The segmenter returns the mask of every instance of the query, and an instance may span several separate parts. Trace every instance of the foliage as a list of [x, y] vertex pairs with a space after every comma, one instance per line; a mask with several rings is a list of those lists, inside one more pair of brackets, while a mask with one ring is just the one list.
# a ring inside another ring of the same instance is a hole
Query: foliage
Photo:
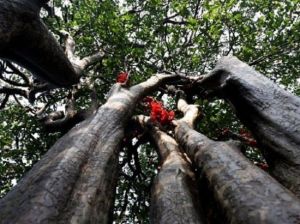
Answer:
[[49, 147], [53, 145], [56, 140], [62, 135], [58, 134], [50, 134], [44, 131], [42, 126], [36, 121], [29, 116], [27, 114], [20, 106], [11, 105], [8, 109], [1, 111], [0, 122], [0, 156], [1, 154], [0, 163], [0, 184], [1, 188], [0, 192], [0, 196], [3, 196], [12, 186], [16, 184], [17, 180], [21, 178], [32, 166], [36, 162], [40, 159], [41, 155], [43, 155]]
[[[222, 55], [234, 55], [251, 64], [258, 70], [296, 95], [300, 95], [300, 81], [299, 77], [300, 63], [300, 37], [299, 0], [282, 1], [246, 0], [176, 0], [172, 1], [154, 0], [129, 0], [125, 1], [111, 0], [54, 0], [49, 3], [50, 8], [42, 12], [43, 19], [64, 48], [64, 39], [61, 34], [62, 30], [68, 31], [76, 41], [76, 54], [81, 57], [90, 55], [100, 50], [105, 50], [105, 57], [88, 68], [84, 73], [80, 85], [77, 89], [75, 106], [77, 110], [89, 108], [92, 102], [90, 94], [94, 90], [100, 105], [105, 102], [105, 96], [121, 70], [130, 73], [131, 85], [141, 82], [156, 72], [168, 71], [191, 75], [203, 75], [211, 70]], [[0, 142], [1, 158], [0, 162], [1, 190], [2, 195], [10, 189], [12, 182], [20, 178], [57, 138], [59, 134], [47, 134], [35, 117], [24, 111], [11, 99], [5, 110], [0, 111]], [[149, 190], [152, 176], [154, 175], [157, 162], [153, 162], [156, 158], [150, 145], [144, 145], [138, 148], [140, 164], [146, 178], [139, 177], [131, 172], [128, 164], [135, 164], [130, 157], [129, 163], [122, 168], [123, 173], [120, 177], [115, 210], [115, 220], [119, 223], [139, 222], [145, 223], [149, 200]], [[220, 133], [223, 128], [229, 128], [233, 133], [238, 133], [242, 126], [224, 100], [207, 98], [196, 95], [191, 100], [201, 106], [202, 118], [197, 125], [197, 129], [213, 139], [221, 140]], [[41, 94], [32, 105], [20, 101], [28, 107], [40, 109], [41, 105], [52, 105], [45, 111], [46, 115], [66, 105], [71, 91], [64, 89], [55, 89]], [[246, 146], [246, 151], [249, 158], [260, 163], [265, 162], [256, 148]], [[160, 100], [163, 95], [168, 95], [166, 91], [161, 90], [152, 96]], [[120, 163], [128, 157], [125, 146]], [[136, 114], [142, 113], [145, 109], [140, 106], [136, 109]], [[171, 108], [175, 102], [166, 102]]]
[[[120, 164], [122, 167], [116, 194], [115, 208], [114, 215], [114, 219], [116, 223], [149, 223], [148, 216], [150, 201], [150, 190], [153, 179], [156, 173], [157, 161], [157, 156], [153, 149], [149, 144], [144, 144], [139, 149], [139, 159], [142, 172], [137, 172], [137, 168], [136, 164], [129, 154], [128, 149], [121, 152], [120, 159]], [[129, 158], [129, 163], [124, 164], [124, 161], [128, 160]]]

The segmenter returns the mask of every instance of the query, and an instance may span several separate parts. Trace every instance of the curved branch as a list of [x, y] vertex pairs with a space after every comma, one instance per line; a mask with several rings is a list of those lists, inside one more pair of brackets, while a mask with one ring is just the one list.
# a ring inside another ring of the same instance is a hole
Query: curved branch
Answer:
[[16, 95], [19, 95], [26, 98], [28, 97], [28, 92], [22, 89], [7, 87], [4, 87], [0, 88], [0, 94]]
[[34, 103], [35, 99], [35, 95], [39, 92], [45, 91], [49, 89], [49, 86], [46, 84], [43, 84], [39, 85], [34, 85], [31, 89], [27, 90], [22, 89], [18, 88], [10, 87], [4, 87], [0, 88], [0, 94], [17, 95], [19, 95], [27, 99], [31, 104]]
[[[236, 224], [245, 223], [243, 224], [282, 223], [291, 224], [300, 220], [300, 202], [298, 198], [272, 178], [268, 174], [257, 167], [244, 157], [243, 154], [227, 143], [213, 141], [202, 134], [192, 129], [183, 119], [176, 122], [175, 136], [178, 142], [183, 148], [187, 154], [201, 170], [201, 175], [206, 180], [221, 208], [226, 215], [229, 223]], [[187, 112], [184, 116], [188, 116]]]
[[4, 75], [0, 75], [0, 79], [8, 84], [15, 86], [22, 87], [29, 87], [25, 84], [21, 84], [23, 83], [16, 82], [3, 76]]
[[25, 108], [23, 109], [27, 112], [30, 112], [34, 114], [35, 113], [34, 109], [31, 108], [27, 106], [24, 106], [16, 96], [17, 95], [12, 95], [14, 99], [20, 107]]
[[104, 51], [100, 51], [92, 55], [88, 56], [85, 57], [81, 59], [75, 54], [75, 50], [76, 44], [74, 39], [68, 32], [64, 31], [60, 31], [60, 32], [65, 38], [65, 52], [67, 56], [71, 62], [75, 70], [78, 75], [81, 75], [87, 67], [102, 60], [105, 55]]
[[47, 1], [39, 0], [18, 0], [4, 1], [2, 0], [0, 6], [0, 21], [3, 21], [0, 25], [0, 58], [1, 58], [13, 61], [26, 68], [39, 78], [57, 86], [69, 86], [78, 82], [79, 77], [75, 72], [71, 64], [53, 36], [44, 24], [39, 17], [39, 13], [40, 7]]
[[0, 110], [4, 109], [6, 105], [7, 101], [8, 102], [10, 94], [6, 94], [4, 98], [1, 103], [0, 108]]
[[25, 83], [24, 85], [29, 86], [30, 84], [29, 78], [23, 73], [18, 69], [11, 63], [7, 61], [6, 62], [7, 67], [9, 67], [14, 73], [15, 74], [21, 77]]
[[201, 87], [210, 90], [219, 92], [222, 97], [229, 101], [234, 108], [239, 118], [252, 133], [257, 141], [259, 146], [263, 151], [264, 156], [269, 164], [271, 174], [276, 178], [284, 185], [300, 197], [300, 138], [299, 134], [300, 126], [300, 98], [289, 93], [278, 86], [270, 80], [246, 64], [234, 57], [225, 57], [218, 62], [214, 70], [200, 81]]
[[204, 223], [201, 212], [198, 197], [198, 193], [196, 188], [195, 177], [194, 173], [190, 165], [181, 152], [177, 143], [172, 137], [151, 124], [150, 118], [142, 115], [140, 115], [133, 118], [145, 129], [149, 132], [157, 147], [157, 151], [160, 158], [161, 167], [159, 172], [153, 183], [151, 197], [150, 219], [152, 223], [164, 224], [183, 223], [193, 223], [197, 224]]
[[[5, 61], [2, 61], [1, 64], [0, 79], [1, 79], [5, 82], [11, 85], [21, 87], [27, 87], [29, 86], [29, 80], [23, 78], [25, 77], [27, 78], [24, 74], [20, 75], [21, 72], [16, 68], [12, 64]], [[4, 74], [15, 74], [21, 77], [25, 83], [20, 83], [5, 77]], [[8, 67], [13, 71], [10, 71], [6, 68]], [[28, 82], [26, 82], [27, 80]]]
[[43, 124], [44, 128], [49, 132], [58, 132], [65, 133], [75, 126], [77, 124], [88, 118], [89, 116], [95, 112], [97, 108], [96, 108], [94, 104], [91, 105], [90, 108], [77, 111], [75, 107], [75, 102], [76, 98], [73, 96], [77, 93], [75, 87], [72, 92], [68, 95], [67, 103], [65, 107], [65, 114], [63, 111], [59, 111], [53, 112], [46, 116], [40, 117], [43, 112], [43, 111], [47, 106], [47, 104], [40, 111], [36, 112], [36, 116], [37, 116], [39, 121]]
[[56, 115], [55, 117], [53, 113], [45, 118], [42, 119], [43, 124], [48, 133], [55, 132], [60, 132], [65, 133], [75, 126], [77, 124], [84, 120], [90, 115], [93, 113], [86, 110], [82, 110], [80, 111], [75, 111], [72, 113], [68, 113], [65, 115], [64, 113], [60, 114], [61, 113], [54, 114]]
[[[281, 55], [292, 52], [294, 50], [298, 50], [299, 48], [299, 43], [291, 42], [292, 43], [287, 43], [283, 44], [280, 46], [278, 46], [279, 50], [278, 48], [277, 51], [265, 54], [254, 60], [248, 63], [251, 67], [252, 66], [256, 65], [268, 59], [273, 59]], [[290, 45], [292, 46], [287, 46]]]
[[113, 87], [115, 90], [104, 105], [99, 108], [95, 113], [86, 120], [77, 125], [52, 146], [43, 157], [12, 190], [4, 198], [0, 200], [0, 218], [2, 222], [13, 223], [23, 222], [30, 223], [40, 223], [46, 220], [57, 223], [69, 223], [73, 222], [82, 223], [108, 223], [110, 220], [110, 212], [113, 205], [114, 194], [114, 190], [116, 186], [118, 174], [118, 155], [120, 150], [120, 146], [124, 136], [125, 125], [131, 116], [136, 105], [141, 98], [150, 91], [155, 89], [166, 82], [179, 77], [167, 75], [156, 75], [148, 80], [129, 89], [123, 87], [117, 83]]
[[186, 101], [181, 98], [180, 98], [177, 105], [178, 109], [183, 112], [185, 116], [181, 119], [181, 120], [185, 122], [192, 128], [194, 127], [194, 124], [199, 115], [200, 115], [198, 106], [196, 105], [188, 105]]

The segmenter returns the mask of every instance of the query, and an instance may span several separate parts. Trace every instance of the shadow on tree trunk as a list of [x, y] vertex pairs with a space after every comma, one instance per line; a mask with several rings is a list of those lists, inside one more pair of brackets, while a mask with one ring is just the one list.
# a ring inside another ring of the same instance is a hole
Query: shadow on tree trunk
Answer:
[[130, 117], [136, 104], [144, 95], [158, 87], [168, 80], [178, 78], [178, 76], [159, 74], [152, 77], [146, 81], [128, 89], [124, 88], [118, 83], [113, 86], [110, 96], [106, 103], [98, 109], [99, 110], [87, 120], [74, 127], [53, 146], [46, 154], [27, 174], [0, 202], [0, 220], [4, 223], [84, 223], [88, 222], [97, 223], [110, 223], [115, 189], [117, 180], [118, 170], [118, 158], [120, 143], [124, 135], [124, 127], [127, 121]]
[[300, 98], [289, 93], [278, 86], [270, 80], [250, 67], [246, 64], [233, 57], [225, 57], [219, 61], [215, 69], [200, 82], [200, 85], [211, 91], [215, 91], [231, 103], [241, 121], [249, 128], [257, 140], [259, 148], [261, 149], [269, 165], [271, 174], [281, 183], [293, 192], [300, 198], [300, 102]]
[[9, 0], [0, 0], [0, 58], [13, 61], [26, 68], [39, 78], [56, 86], [69, 86], [78, 82], [79, 78], [72, 65], [55, 39], [44, 24], [39, 17], [40, 8], [48, 1], [38, 0]]
[[229, 223], [234, 223], [239, 224], [243, 223], [247, 224], [260, 223], [297, 223], [300, 219], [300, 200], [288, 190], [283, 187], [270, 176], [247, 160], [239, 150], [224, 142], [218, 142], [211, 140], [202, 134], [193, 130], [193, 123], [196, 117], [197, 111], [194, 105], [189, 105], [181, 98], [178, 103], [178, 108], [186, 115], [180, 120], [175, 122], [176, 125], [175, 134], [177, 140], [180, 145], [199, 168], [202, 176], [207, 179], [209, 188], [213, 191], [215, 199], [222, 209], [227, 218]]

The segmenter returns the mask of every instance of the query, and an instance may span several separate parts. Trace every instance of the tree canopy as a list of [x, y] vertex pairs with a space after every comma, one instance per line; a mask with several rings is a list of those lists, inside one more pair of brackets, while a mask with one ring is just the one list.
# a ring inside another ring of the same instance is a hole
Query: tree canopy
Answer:
[[[41, 10], [41, 17], [64, 49], [71, 62], [78, 65], [78, 70], [81, 76], [80, 83], [70, 88], [54, 88], [33, 76], [27, 70], [7, 61], [1, 61], [0, 70], [0, 154], [0, 193], [2, 197], [11, 188], [56, 140], [76, 124], [86, 118], [96, 108], [105, 103], [111, 87], [116, 81], [119, 72], [127, 72], [130, 77], [130, 85], [140, 83], [156, 73], [167, 73], [200, 77], [213, 69], [217, 60], [226, 55], [235, 55], [289, 91], [300, 97], [300, 80], [299, 76], [300, 66], [300, 0], [285, 1], [243, 0], [216, 1], [208, 0], [176, 0], [172, 1], [152, 0], [141, 1], [137, 0], [118, 1], [104, 0], [52, 0]], [[121, 169], [115, 204], [114, 219], [117, 223], [148, 223], [147, 216], [149, 205], [149, 192], [158, 164], [157, 156], [151, 143], [143, 132], [134, 132], [128, 126], [128, 135], [124, 140], [119, 161]], [[243, 141], [245, 154], [256, 164], [263, 168], [267, 168], [263, 157], [256, 146], [253, 137], [239, 121], [228, 104], [214, 95], [201, 95], [189, 86], [182, 86], [186, 93], [188, 102], [199, 105], [201, 109], [201, 119], [195, 129], [215, 140], [237, 139]], [[176, 118], [181, 114], [176, 108], [174, 97], [169, 89], [160, 89], [149, 97], [162, 102], [167, 111], [174, 111]], [[134, 114], [150, 115], [150, 110], [146, 102], [141, 102], [135, 109]]]

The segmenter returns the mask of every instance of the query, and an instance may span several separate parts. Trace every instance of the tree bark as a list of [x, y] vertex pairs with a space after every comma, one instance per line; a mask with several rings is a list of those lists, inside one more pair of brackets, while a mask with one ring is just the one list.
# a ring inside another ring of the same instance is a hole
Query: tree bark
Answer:
[[154, 181], [152, 188], [151, 196], [150, 219], [153, 224], [166, 224], [183, 223], [196, 224], [204, 223], [202, 217], [200, 216], [201, 210], [194, 173], [189, 163], [181, 152], [177, 143], [173, 138], [158, 128], [151, 125], [148, 117], [142, 116], [138, 116], [137, 119], [142, 126], [149, 132], [153, 140], [157, 146], [157, 150], [160, 160], [160, 169], [158, 174]]
[[69, 33], [65, 31], [61, 31], [60, 33], [64, 36], [65, 40], [65, 53], [72, 64], [74, 68], [76, 73], [79, 75], [81, 75], [86, 68], [91, 65], [102, 60], [105, 55], [105, 52], [101, 50], [94, 54], [85, 57], [80, 59], [80, 57], [75, 54], [75, 48], [76, 44], [74, 39], [73, 38]]
[[246, 64], [233, 57], [226, 57], [219, 61], [215, 69], [201, 81], [201, 85], [210, 90], [216, 90], [227, 100], [231, 103], [241, 121], [249, 128], [259, 143], [259, 148], [263, 150], [264, 155], [269, 165], [271, 174], [300, 198], [300, 98], [295, 96], [280, 88], [270, 80], [250, 67]]
[[241, 152], [227, 143], [214, 141], [199, 133], [192, 129], [193, 119], [189, 118], [189, 114], [193, 114], [191, 111], [197, 112], [194, 106], [188, 106], [185, 101], [180, 100], [178, 104], [180, 110], [186, 114], [183, 119], [176, 122], [175, 136], [179, 144], [200, 169], [202, 175], [208, 181], [209, 187], [213, 190], [215, 198], [226, 215], [228, 223], [235, 224], [258, 224], [262, 223], [266, 224], [283, 223], [287, 224], [292, 223], [298, 223], [300, 219], [300, 201], [288, 190], [283, 187], [265, 172], [261, 170], [245, 158]]
[[141, 97], [162, 84], [169, 79], [177, 78], [176, 76], [166, 75], [155, 75], [146, 81], [128, 89], [124, 88], [118, 83], [114, 86], [110, 96], [106, 103], [98, 109], [98, 111], [87, 120], [74, 127], [53, 146], [46, 154], [11, 191], [0, 202], [0, 217], [1, 223], [88, 223], [109, 223], [113, 204], [114, 193], [118, 174], [118, 160], [119, 146], [124, 134], [124, 126], [133, 111], [135, 105]]
[[42, 5], [48, 1], [40, 0], [9, 0], [0, 0], [0, 58], [6, 59], [15, 62], [31, 71], [35, 75], [43, 80], [53, 84], [56, 86], [69, 86], [78, 82], [79, 78], [72, 65], [55, 39], [44, 24], [39, 17], [39, 12]]

